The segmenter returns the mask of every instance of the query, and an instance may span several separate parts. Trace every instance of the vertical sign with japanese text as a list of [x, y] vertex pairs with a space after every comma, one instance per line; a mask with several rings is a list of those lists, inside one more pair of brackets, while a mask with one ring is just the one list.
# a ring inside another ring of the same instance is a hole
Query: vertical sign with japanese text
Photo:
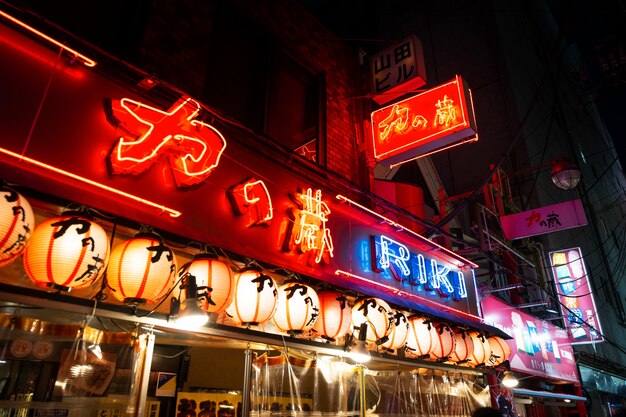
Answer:
[[558, 296], [566, 321], [570, 339], [572, 344], [581, 344], [603, 342], [599, 318], [589, 283], [584, 260], [579, 247], [550, 252], [549, 256]]
[[426, 84], [425, 66], [421, 41], [414, 34], [398, 43], [372, 56], [370, 64], [371, 68], [372, 84], [374, 99], [378, 104], [384, 104], [404, 94], [409, 93]]

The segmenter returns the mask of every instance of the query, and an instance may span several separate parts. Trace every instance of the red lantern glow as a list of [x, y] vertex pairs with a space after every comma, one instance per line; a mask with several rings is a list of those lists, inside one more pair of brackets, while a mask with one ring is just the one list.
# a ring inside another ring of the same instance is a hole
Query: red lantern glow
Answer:
[[62, 216], [49, 219], [37, 226], [24, 253], [24, 268], [31, 281], [38, 285], [65, 291], [89, 285], [101, 276], [108, 258], [109, 240], [105, 231], [100, 226], [82, 215], [67, 214]]
[[387, 349], [394, 350], [402, 348], [405, 344], [408, 337], [409, 329], [409, 325], [408, 320], [406, 316], [403, 312], [396, 310], [392, 310], [392, 319], [391, 330], [388, 336], [388, 340], [381, 345], [383, 347]]
[[277, 286], [273, 278], [256, 268], [247, 268], [235, 276], [235, 293], [233, 301], [230, 306], [226, 309], [226, 314], [236, 322], [247, 325], [254, 325], [264, 323], [272, 317], [275, 311], [278, 295]]
[[[226, 263], [218, 259], [217, 255], [206, 253], [201, 253], [196, 255], [192, 261], [187, 263], [180, 268], [178, 275], [182, 278], [190, 275], [195, 277], [198, 291], [198, 298], [201, 308], [208, 313], [218, 313], [225, 310], [232, 302], [234, 295], [234, 278], [230, 268]], [[181, 303], [185, 299], [184, 295], [181, 295]]]
[[340, 293], [333, 291], [323, 291], [318, 293], [318, 297], [320, 304], [320, 310], [319, 315], [312, 329], [323, 338], [333, 341], [347, 333], [350, 328], [351, 322], [351, 309], [348, 304], [346, 297]]
[[492, 366], [496, 366], [508, 359], [511, 354], [511, 348], [505, 340], [497, 336], [493, 336], [487, 339], [491, 350], [491, 355], [487, 363]]
[[491, 354], [491, 349], [486, 337], [475, 331], [473, 331], [468, 334], [473, 339], [474, 348], [473, 352], [469, 356], [468, 363], [474, 366], [485, 363], [489, 358]]
[[300, 332], [310, 330], [319, 316], [319, 300], [317, 294], [314, 289], [307, 285], [297, 282], [288, 282], [278, 288], [278, 296], [276, 310], [273, 316], [273, 321], [277, 328], [284, 332]]
[[391, 330], [391, 319], [392, 309], [385, 301], [377, 298], [366, 298], [356, 302], [352, 309], [352, 324], [356, 330], [364, 323], [368, 323], [367, 330], [366, 341], [371, 342], [375, 342], [380, 340], [384, 337], [388, 335]]
[[10, 188], [2, 185], [0, 188], [0, 267], [7, 265], [14, 261], [25, 249], [31, 237], [32, 232], [35, 227], [35, 222], [33, 210], [27, 200], [17, 192]]
[[453, 362], [465, 362], [474, 351], [474, 342], [470, 335], [463, 331], [456, 331], [455, 334], [455, 346], [448, 359]]
[[127, 304], [150, 304], [154, 303], [167, 294], [174, 284], [176, 273], [176, 259], [172, 250], [164, 244], [159, 236], [147, 233], [143, 233], [118, 245], [113, 249], [107, 271], [107, 282], [115, 298]]
[[430, 355], [433, 351], [435, 347], [434, 341], [437, 337], [437, 330], [432, 324], [428, 323], [426, 318], [420, 317], [411, 317], [409, 320], [409, 334], [406, 343], [406, 352], [411, 356], [420, 357]]
[[451, 355], [454, 350], [455, 345], [456, 341], [454, 332], [450, 328], [450, 327], [444, 324], [433, 324], [436, 329], [436, 336], [433, 341], [434, 345], [431, 355], [437, 358], [447, 358]]

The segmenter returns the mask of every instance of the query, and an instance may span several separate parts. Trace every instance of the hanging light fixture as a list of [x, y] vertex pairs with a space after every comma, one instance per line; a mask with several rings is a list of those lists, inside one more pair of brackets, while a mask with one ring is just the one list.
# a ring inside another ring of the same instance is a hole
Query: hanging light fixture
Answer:
[[[234, 278], [230, 268], [226, 263], [218, 259], [216, 254], [203, 252], [195, 255], [193, 260], [183, 265], [178, 272], [179, 279], [182, 281], [193, 275], [197, 285], [197, 298], [200, 303], [201, 308], [206, 312], [211, 313], [218, 313], [225, 310], [232, 302], [234, 295]], [[184, 291], [181, 295], [181, 301], [184, 302], [185, 296]]]
[[428, 357], [434, 348], [434, 340], [437, 336], [437, 331], [427, 318], [414, 316], [409, 318], [409, 332], [406, 343], [406, 351], [409, 356], [420, 357]]
[[243, 269], [240, 273], [235, 275], [235, 292], [233, 301], [230, 306], [226, 309], [226, 314], [236, 322], [245, 325], [255, 325], [263, 323], [270, 319], [274, 313], [278, 296], [277, 285], [272, 277], [263, 273], [260, 268], [252, 266]]
[[471, 353], [473, 353], [474, 345], [473, 338], [468, 335], [466, 331], [462, 330], [456, 330], [455, 333], [455, 346], [452, 352], [449, 357], [450, 361], [458, 363], [462, 363], [467, 361]]
[[446, 359], [450, 356], [454, 349], [456, 341], [454, 333], [448, 325], [440, 323], [433, 323], [433, 326], [436, 330], [436, 335], [433, 339], [433, 344], [434, 346], [432, 350], [431, 355], [439, 359]]
[[139, 233], [133, 238], [119, 244], [112, 250], [109, 264], [107, 270], [107, 283], [115, 298], [127, 304], [153, 304], [167, 294], [173, 286], [176, 275], [176, 260], [173, 250], [164, 244], [160, 236], [153, 233]]
[[515, 376], [510, 370], [508, 370], [504, 372], [501, 384], [509, 388], [513, 388], [518, 386], [519, 385], [519, 381]]
[[371, 354], [367, 347], [366, 343], [366, 339], [368, 332], [368, 322], [363, 322], [359, 327], [358, 336], [357, 340], [354, 346], [349, 346], [348, 357], [357, 363], [362, 364], [367, 362], [371, 360]]
[[180, 308], [180, 312], [175, 313], [175, 325], [181, 328], [189, 330], [199, 328], [208, 322], [208, 315], [200, 306], [200, 301], [198, 298], [198, 287], [196, 283], [196, 279], [194, 275], [188, 274], [184, 276], [182, 284], [185, 294], [185, 298], [182, 303], [182, 307], [178, 306], [176, 299], [172, 299], [174, 309]]
[[300, 333], [311, 329], [318, 317], [320, 309], [318, 296], [314, 289], [309, 286], [297, 281], [292, 281], [286, 283], [278, 288], [278, 295], [276, 309], [272, 319], [276, 327], [281, 331], [285, 332]]
[[345, 296], [339, 292], [328, 290], [318, 292], [318, 297], [320, 305], [320, 310], [319, 315], [313, 326], [313, 331], [318, 334], [323, 338], [329, 341], [333, 341], [343, 336], [349, 331], [351, 323], [351, 309]]
[[487, 339], [491, 350], [491, 355], [487, 362], [491, 366], [495, 366], [499, 365], [509, 358], [511, 352], [511, 348], [505, 340], [498, 336], [492, 336]]
[[362, 327], [360, 324], [367, 323], [367, 332], [366, 339], [368, 342], [379, 343], [386, 341], [385, 337], [391, 332], [392, 309], [384, 300], [377, 298], [364, 298], [356, 302], [352, 308], [352, 325], [356, 332], [359, 332]]
[[474, 350], [469, 354], [468, 361], [471, 365], [475, 366], [483, 364], [488, 360], [491, 354], [491, 349], [486, 337], [478, 332], [476, 331], [472, 331], [468, 334], [473, 340]]
[[23, 259], [25, 272], [32, 282], [40, 286], [63, 291], [68, 291], [90, 285], [101, 276], [105, 268], [109, 253], [109, 239], [104, 229], [84, 214], [77, 212], [65, 212], [62, 216], [51, 218], [38, 225], [33, 232], [29, 244], [25, 250]]
[[551, 171], [551, 179], [555, 186], [563, 190], [568, 191], [574, 189], [580, 181], [581, 177], [581, 171], [573, 162], [565, 158], [559, 158], [555, 163]]
[[25, 249], [32, 235], [32, 232], [35, 227], [35, 220], [33, 211], [29, 203], [23, 196], [7, 186], [2, 185], [0, 188], [0, 267], [12, 263]]

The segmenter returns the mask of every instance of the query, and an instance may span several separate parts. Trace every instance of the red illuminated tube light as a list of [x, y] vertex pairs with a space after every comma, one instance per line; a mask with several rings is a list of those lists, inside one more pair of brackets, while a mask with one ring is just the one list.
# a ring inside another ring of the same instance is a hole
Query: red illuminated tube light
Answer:
[[44, 163], [31, 158], [29, 158], [3, 148], [0, 148], [0, 153], [10, 156], [16, 159], [21, 163], [25, 162], [67, 177], [87, 184], [112, 193], [132, 200], [151, 207], [156, 208], [172, 217], [177, 217], [181, 216], [182, 212], [169, 208], [165, 206], [142, 198], [108, 186], [92, 180]]
[[460, 267], [467, 265], [473, 268], [477, 268], [478, 265], [464, 258], [442, 246], [438, 244], [394, 221], [373, 211], [342, 195], [338, 194], [336, 198], [355, 206], [383, 220], [388, 224], [398, 229], [406, 232], [416, 237], [420, 240], [438, 248], [440, 250], [462, 263], [455, 266]]
[[21, 21], [4, 12], [0, 9], [0, 16], [5, 18], [36, 35], [45, 40], [68, 52], [75, 58], [81, 61], [85, 66], [90, 67], [95, 67], [97, 62], [81, 54], [74, 49], [70, 48], [58, 41], [43, 33]]

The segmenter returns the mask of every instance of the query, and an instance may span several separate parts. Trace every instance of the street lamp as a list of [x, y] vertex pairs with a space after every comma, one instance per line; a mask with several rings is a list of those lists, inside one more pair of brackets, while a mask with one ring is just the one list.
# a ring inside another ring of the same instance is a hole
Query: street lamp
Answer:
[[575, 188], [581, 180], [581, 171], [570, 159], [561, 158], [554, 161], [554, 165], [551, 171], [551, 179], [555, 186], [563, 190], [569, 191]]

